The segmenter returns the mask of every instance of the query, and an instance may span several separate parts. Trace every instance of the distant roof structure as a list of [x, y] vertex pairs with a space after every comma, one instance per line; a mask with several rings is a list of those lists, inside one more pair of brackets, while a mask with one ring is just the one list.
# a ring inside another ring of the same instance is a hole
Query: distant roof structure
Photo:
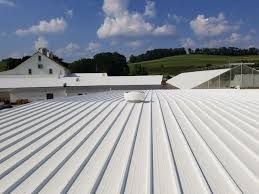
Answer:
[[229, 63], [229, 66], [232, 66], [230, 65], [235, 66], [246, 65], [250, 66], [249, 65], [253, 66], [251, 65], [255, 65], [255, 63]]
[[67, 86], [81, 86], [79, 87], [86, 86], [131, 86], [154, 85], [161, 85], [163, 75], [145, 76], [108, 76], [104, 73], [94, 74], [76, 74], [72, 77], [41, 77], [19, 76], [15, 77], [11, 76], [0, 76], [0, 88], [31, 88], [44, 87], [63, 87], [65, 83]]
[[0, 193], [180, 193], [258, 193], [259, 189], [259, 90], [155, 90], [145, 92], [146, 100], [142, 103], [127, 103], [123, 98], [124, 91], [93, 93], [88, 95], [37, 102], [8, 110], [0, 111]]
[[180, 89], [191, 89], [196, 87], [203, 83], [208, 81], [230, 70], [230, 68], [226, 68], [228, 69], [209, 70], [200, 71], [192, 72], [182, 73], [174, 77], [166, 82], [173, 86]]

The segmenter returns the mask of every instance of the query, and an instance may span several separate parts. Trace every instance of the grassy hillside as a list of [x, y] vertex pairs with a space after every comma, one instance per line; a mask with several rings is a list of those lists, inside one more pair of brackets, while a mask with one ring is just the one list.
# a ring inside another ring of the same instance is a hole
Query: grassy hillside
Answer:
[[6, 71], [7, 70], [7, 66], [5, 62], [0, 62], [0, 73], [2, 71]]
[[[182, 72], [205, 69], [207, 64], [210, 64], [214, 66], [212, 67], [224, 67], [224, 64], [246, 61], [244, 62], [254, 62], [259, 63], [259, 56], [239, 56], [235, 57], [231, 56], [223, 56], [201, 55], [181, 55], [179, 56], [169, 57], [157, 60], [141, 62], [140, 62], [136, 64], [140, 64], [144, 67], [145, 67], [149, 74], [157, 74], [172, 75], [176, 75]], [[135, 64], [129, 64], [131, 71], [134, 65]]]

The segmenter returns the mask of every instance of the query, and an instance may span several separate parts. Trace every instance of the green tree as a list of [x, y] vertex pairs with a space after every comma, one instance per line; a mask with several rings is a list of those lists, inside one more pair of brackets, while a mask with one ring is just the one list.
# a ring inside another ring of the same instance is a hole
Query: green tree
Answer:
[[148, 73], [145, 68], [144, 66], [143, 68], [141, 64], [134, 64], [132, 70], [131, 74], [135, 76], [138, 75], [147, 75]]
[[96, 66], [93, 60], [94, 59], [81, 59], [77, 61], [72, 62], [74, 63], [69, 64], [68, 68], [70, 69], [72, 73], [93, 73], [97, 72]]
[[114, 53], [106, 52], [108, 53], [100, 53], [94, 56], [94, 63], [97, 64], [99, 72], [108, 73], [108, 75], [112, 76], [127, 75], [128, 75], [129, 71], [128, 65], [127, 64], [126, 57], [116, 52]]

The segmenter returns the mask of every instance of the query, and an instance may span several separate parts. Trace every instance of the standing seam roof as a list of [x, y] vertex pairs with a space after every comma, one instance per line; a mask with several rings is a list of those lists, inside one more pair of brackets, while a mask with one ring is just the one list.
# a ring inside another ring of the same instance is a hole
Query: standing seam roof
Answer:
[[0, 111], [0, 192], [27, 193], [170, 193], [258, 193], [259, 189], [259, 95], [259, 90], [187, 90], [181, 91], [161, 90], [145, 91], [146, 95], [145, 103], [126, 103], [123, 98], [123, 91], [119, 91], [91, 94], [83, 96], [63, 98], [50, 101], [36, 102], [28, 105], [5, 111]]

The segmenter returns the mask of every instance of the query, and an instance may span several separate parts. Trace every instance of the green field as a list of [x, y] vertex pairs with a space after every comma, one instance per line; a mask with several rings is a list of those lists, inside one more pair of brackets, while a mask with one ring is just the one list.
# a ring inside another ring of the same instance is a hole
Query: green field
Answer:
[[0, 62], [0, 73], [2, 71], [6, 71], [7, 70], [7, 66], [6, 63], [2, 62]]
[[[149, 74], [157, 74], [172, 75], [176, 75], [183, 72], [189, 71], [202, 70], [207, 69], [207, 64], [211, 64], [213, 69], [214, 68], [224, 67], [224, 65], [229, 63], [244, 62], [252, 62], [259, 63], [259, 56], [222, 56], [202, 55], [179, 55], [181, 56], [177, 56], [169, 57], [157, 60], [141, 62], [140, 62], [136, 64], [141, 64], [146, 69]], [[134, 65], [135, 64], [129, 64], [131, 72]]]

